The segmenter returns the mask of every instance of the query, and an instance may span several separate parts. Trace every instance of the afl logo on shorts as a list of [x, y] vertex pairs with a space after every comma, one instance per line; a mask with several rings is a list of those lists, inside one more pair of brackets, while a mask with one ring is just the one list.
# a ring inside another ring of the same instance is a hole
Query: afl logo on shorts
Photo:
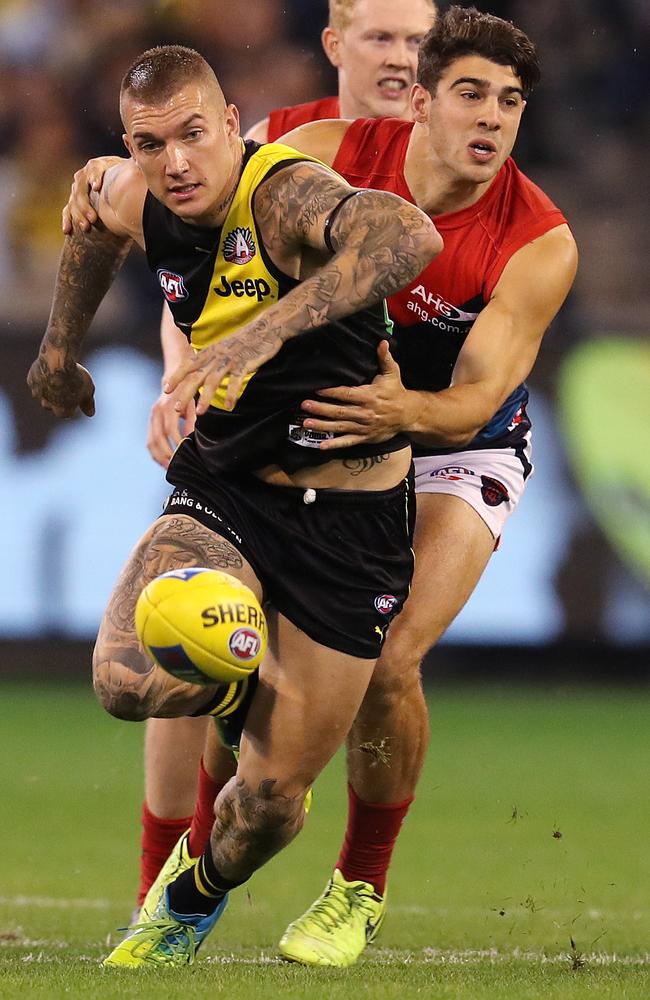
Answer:
[[505, 486], [497, 480], [487, 476], [481, 475], [481, 494], [484, 501], [488, 506], [495, 507], [505, 501], [509, 501], [509, 493]]
[[375, 608], [381, 615], [388, 615], [393, 611], [398, 603], [398, 600], [394, 595], [384, 594], [375, 598], [374, 603]]
[[256, 249], [250, 228], [246, 227], [238, 227], [226, 235], [223, 246], [223, 255], [225, 260], [233, 264], [243, 265], [249, 262], [256, 255]]
[[244, 662], [249, 661], [255, 658], [259, 652], [262, 640], [260, 635], [255, 629], [248, 627], [243, 627], [235, 630], [231, 635], [229, 639], [228, 644], [230, 651], [235, 658]]
[[183, 277], [175, 272], [163, 269], [158, 269], [157, 274], [158, 279], [164, 294], [168, 302], [174, 303], [188, 298], [188, 293], [185, 287]]

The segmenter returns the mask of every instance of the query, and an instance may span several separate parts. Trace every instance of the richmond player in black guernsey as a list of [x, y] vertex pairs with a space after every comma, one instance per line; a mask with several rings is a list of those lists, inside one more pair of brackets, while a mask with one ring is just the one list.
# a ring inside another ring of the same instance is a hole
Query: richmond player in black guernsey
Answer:
[[131, 720], [210, 713], [221, 692], [175, 679], [145, 658], [134, 630], [134, 605], [144, 585], [164, 571], [196, 565], [227, 569], [268, 603], [270, 648], [246, 722], [236, 775], [217, 798], [212, 841], [199, 859], [191, 859], [183, 837], [175, 851], [174, 878], [165, 870], [145, 902], [139, 923], [107, 959], [108, 965], [187, 964], [224, 909], [227, 894], [293, 839], [303, 824], [305, 792], [345, 738], [367, 688], [388, 623], [406, 598], [411, 572], [410, 448], [400, 439], [340, 458], [323, 457], [293, 415], [310, 379], [368, 381], [377, 373], [376, 348], [384, 333], [381, 300], [413, 280], [442, 247], [434, 225], [421, 211], [393, 194], [354, 190], [324, 165], [280, 146], [243, 148], [236, 109], [226, 103], [213, 71], [195, 51], [172, 45], [144, 53], [125, 75], [119, 100], [131, 160], [111, 170], [95, 203], [103, 228], [65, 241], [48, 328], [27, 380], [35, 398], [60, 417], [94, 411], [92, 378], [77, 360], [83, 336], [116, 271], [134, 241], [143, 246], [198, 353], [171, 378], [169, 388], [190, 397], [201, 388], [197, 433], [181, 445], [167, 473], [174, 490], [164, 514], [136, 545], [109, 600], [94, 652], [94, 686], [100, 702], [113, 716]]
[[[255, 213], [273, 211], [275, 193], [258, 192], [262, 182], [291, 163], [311, 159], [277, 143], [261, 146], [249, 140], [242, 144], [241, 177], [220, 231], [187, 223], [148, 192], [144, 205], [143, 228], [148, 264], [157, 276], [177, 326], [184, 331], [202, 364], [204, 350], [246, 324], [299, 285], [299, 279], [279, 269], [260, 236]], [[243, 381], [235, 409], [224, 408], [227, 379], [218, 387], [196, 425], [195, 446], [208, 469], [216, 475], [228, 470], [254, 470], [274, 462], [288, 472], [329, 460], [319, 448], [323, 435], [310, 435], [302, 429], [300, 405], [305, 395], [340, 378], [347, 384], [361, 385], [377, 370], [376, 347], [391, 331], [383, 299], [371, 307], [287, 341], [273, 358]], [[285, 177], [277, 190], [287, 197], [289, 205], [301, 202], [300, 179]], [[376, 444], [343, 450], [342, 458], [364, 458], [377, 454]], [[345, 199], [325, 221], [324, 238], [326, 244], [337, 213], [344, 209]], [[405, 448], [406, 442], [401, 435], [381, 449], [387, 453]], [[351, 190], [344, 198], [358, 197]]]

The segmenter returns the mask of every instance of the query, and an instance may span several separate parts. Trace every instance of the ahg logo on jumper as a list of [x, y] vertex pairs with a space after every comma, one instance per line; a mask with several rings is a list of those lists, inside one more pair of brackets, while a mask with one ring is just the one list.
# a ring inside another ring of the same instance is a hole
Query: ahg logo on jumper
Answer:
[[419, 297], [426, 305], [430, 307], [439, 315], [449, 320], [464, 322], [474, 322], [479, 313], [466, 311], [446, 301], [437, 293], [427, 290], [424, 285], [420, 284], [411, 290], [411, 295], [415, 297]]
[[381, 614], [386, 615], [390, 614], [398, 603], [398, 600], [394, 595], [384, 594], [375, 598], [374, 603], [375, 609]]
[[226, 261], [240, 265], [248, 263], [256, 254], [256, 248], [250, 228], [246, 227], [237, 227], [225, 236], [223, 247], [223, 256]]
[[169, 303], [174, 303], [188, 298], [188, 293], [185, 287], [183, 276], [177, 273], [164, 269], [158, 269], [157, 274], [158, 279], [166, 299]]

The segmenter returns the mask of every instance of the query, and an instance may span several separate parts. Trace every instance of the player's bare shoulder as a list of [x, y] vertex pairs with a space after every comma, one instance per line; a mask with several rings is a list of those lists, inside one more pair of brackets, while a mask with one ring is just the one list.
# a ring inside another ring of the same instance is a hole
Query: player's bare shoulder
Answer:
[[276, 140], [301, 152], [314, 157], [331, 166], [334, 162], [340, 146], [346, 133], [353, 121], [345, 119], [327, 119], [301, 125]]
[[91, 201], [105, 227], [116, 236], [132, 239], [144, 246], [142, 216], [147, 187], [142, 173], [133, 160], [129, 159], [115, 164], [109, 168], [104, 176], [100, 191], [90, 193]]
[[506, 265], [502, 275], [495, 287], [493, 298], [497, 298], [505, 293], [520, 293], [526, 298], [547, 300], [555, 312], [568, 293], [576, 274], [578, 263], [578, 249], [570, 227], [564, 222], [532, 240], [517, 251]]

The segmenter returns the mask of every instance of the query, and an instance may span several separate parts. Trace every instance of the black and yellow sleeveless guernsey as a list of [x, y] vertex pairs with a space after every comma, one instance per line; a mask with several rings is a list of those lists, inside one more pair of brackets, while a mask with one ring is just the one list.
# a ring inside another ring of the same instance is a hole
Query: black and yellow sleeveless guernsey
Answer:
[[[407, 481], [387, 491], [318, 490], [269, 485], [253, 473], [273, 463], [288, 471], [333, 460], [333, 453], [317, 449], [321, 437], [304, 430], [299, 415], [300, 402], [326, 386], [369, 383], [377, 372], [377, 343], [390, 332], [383, 304], [323, 328], [298, 335], [248, 379], [232, 412], [223, 409], [224, 385], [220, 386], [207, 412], [198, 418], [195, 431], [179, 444], [166, 475], [173, 488], [162, 517], [182, 514], [193, 518], [230, 542], [250, 563], [264, 589], [264, 599], [317, 643], [362, 658], [377, 658], [389, 622], [398, 613], [407, 596], [413, 567], [411, 547], [414, 507], [410, 499], [412, 487]], [[257, 230], [253, 202], [255, 191], [264, 179], [291, 162], [310, 159], [282, 145], [246, 143], [242, 175], [222, 230], [187, 225], [148, 194], [144, 211], [144, 230], [149, 264], [156, 274], [178, 325], [198, 351], [243, 326], [299, 283], [274, 267]], [[335, 452], [337, 458], [355, 458], [361, 468], [364, 458], [409, 446], [401, 436], [389, 442]], [[232, 555], [224, 546], [219, 565], [226, 569]]]
[[[148, 193], [143, 218], [148, 264], [157, 276], [176, 323], [198, 351], [246, 325], [300, 282], [280, 271], [271, 260], [256, 227], [253, 199], [259, 184], [288, 163], [313, 159], [280, 144], [261, 145], [246, 141], [242, 173], [230, 210], [221, 230], [186, 224]], [[249, 377], [233, 411], [224, 410], [225, 379], [212, 401], [209, 410], [196, 421], [196, 446], [207, 467], [216, 474], [233, 469], [254, 469], [276, 463], [287, 472], [332, 460], [332, 454], [317, 450], [323, 435], [304, 430], [300, 415], [300, 402], [326, 386], [369, 383], [377, 373], [376, 344], [390, 335], [391, 326], [384, 302], [332, 324], [299, 335], [286, 343], [275, 357]], [[378, 453], [377, 444], [340, 450], [337, 458], [364, 457]], [[381, 452], [397, 451], [408, 444], [402, 436], [381, 445]]]

